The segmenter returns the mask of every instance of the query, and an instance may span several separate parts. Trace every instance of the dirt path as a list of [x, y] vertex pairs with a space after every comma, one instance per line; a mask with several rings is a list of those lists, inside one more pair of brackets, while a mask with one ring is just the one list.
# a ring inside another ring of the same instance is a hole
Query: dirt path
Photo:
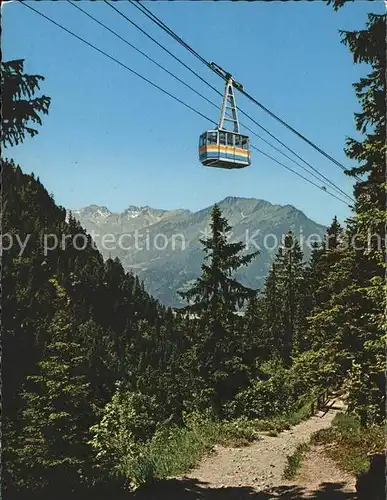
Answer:
[[317, 499], [322, 500], [354, 500], [354, 480], [338, 470], [334, 463], [323, 454], [321, 449], [315, 447], [307, 454], [297, 477], [292, 481], [283, 480], [283, 474], [287, 461], [287, 456], [293, 454], [298, 445], [303, 442], [309, 442], [311, 436], [315, 431], [330, 427], [334, 415], [345, 406], [339, 401], [335, 401], [328, 413], [321, 412], [289, 430], [284, 431], [276, 437], [266, 436], [249, 446], [241, 448], [226, 448], [218, 446], [213, 454], [202, 461], [198, 467], [186, 476], [167, 481], [163, 485], [159, 485], [158, 491], [146, 497], [149, 500], [181, 500], [267, 500], [279, 498], [285, 500]]
[[336, 402], [333, 406], [325, 415], [321, 412], [308, 420], [301, 423], [288, 430], [284, 431], [276, 437], [264, 436], [257, 442], [247, 447], [239, 448], [229, 448], [217, 447], [216, 456], [209, 457], [202, 462], [199, 467], [185, 477], [194, 478], [206, 483], [211, 487], [245, 486], [252, 487], [257, 490], [267, 489], [285, 483], [282, 477], [287, 461], [287, 455], [293, 454], [299, 444], [309, 440], [312, 434], [317, 430], [330, 427], [332, 420], [338, 409], [343, 407], [342, 403]]
[[323, 447], [314, 446], [303, 461], [301, 469], [297, 476], [296, 481], [299, 486], [305, 489], [304, 494], [305, 498], [313, 497], [316, 491], [322, 488], [328, 493], [329, 491], [333, 492], [338, 484], [340, 487], [341, 497], [337, 491], [336, 498], [354, 498], [355, 488], [355, 478], [339, 470], [333, 461], [324, 454]]

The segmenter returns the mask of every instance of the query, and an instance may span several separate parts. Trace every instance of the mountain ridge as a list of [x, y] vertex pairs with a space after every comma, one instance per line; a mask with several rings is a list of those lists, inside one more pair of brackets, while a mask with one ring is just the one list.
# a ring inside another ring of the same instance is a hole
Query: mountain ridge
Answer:
[[[170, 209], [158, 207], [153, 207], [149, 205], [130, 205], [120, 212], [118, 211], [112, 211], [103, 205], [91, 204], [84, 207], [81, 207], [70, 210], [72, 214], [79, 214], [85, 211], [93, 208], [107, 211], [112, 215], [118, 215], [130, 211], [139, 211], [150, 210], [156, 212], [181, 212], [195, 214], [209, 210], [214, 206], [215, 203], [198, 210], [193, 210], [182, 208], [174, 209]], [[293, 205], [289, 204], [283, 205], [275, 204], [263, 199], [248, 197], [227, 196], [216, 203], [219, 206], [231, 201], [251, 201], [276, 208], [288, 208], [303, 213], [305, 216], [304, 212]], [[323, 226], [323, 225], [314, 221], [317, 224]]]
[[[123, 212], [111, 212], [106, 207], [93, 204], [83, 208], [71, 211], [73, 215], [92, 236], [104, 257], [119, 258], [125, 270], [138, 274], [150, 293], [166, 305], [179, 307], [183, 305], [176, 292], [185, 288], [200, 275], [200, 270], [204, 255], [199, 239], [209, 236], [209, 224], [212, 205], [194, 212], [184, 208], [168, 210], [146, 206], [129, 205]], [[260, 248], [260, 254], [249, 267], [236, 272], [239, 280], [247, 286], [258, 288], [262, 286], [272, 260], [284, 234], [291, 229], [299, 240], [312, 234], [322, 237], [325, 232], [326, 227], [311, 220], [303, 212], [292, 205], [275, 205], [265, 200], [253, 198], [228, 196], [217, 203], [232, 228], [230, 239], [234, 241], [243, 241], [247, 246], [248, 253]], [[103, 240], [108, 236], [114, 241], [109, 248], [104, 247]], [[305, 248], [306, 258], [310, 253], [310, 248]]]

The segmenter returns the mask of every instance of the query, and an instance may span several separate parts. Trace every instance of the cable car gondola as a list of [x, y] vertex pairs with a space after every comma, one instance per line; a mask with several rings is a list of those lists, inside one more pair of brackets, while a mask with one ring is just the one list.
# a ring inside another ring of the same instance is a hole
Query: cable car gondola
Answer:
[[[230, 74], [225, 72], [220, 68], [212, 63], [213, 67], [216, 66], [217, 73], [226, 78], [226, 83], [221, 112], [219, 123], [217, 129], [204, 132], [200, 137], [199, 142], [199, 159], [204, 166], [231, 169], [235, 169], [247, 167], [251, 164], [251, 154], [250, 150], [249, 137], [239, 133], [239, 123], [238, 119], [234, 93], [234, 85], [242, 87], [241, 85], [234, 81]], [[233, 122], [233, 130], [227, 130], [225, 127], [225, 121]]]

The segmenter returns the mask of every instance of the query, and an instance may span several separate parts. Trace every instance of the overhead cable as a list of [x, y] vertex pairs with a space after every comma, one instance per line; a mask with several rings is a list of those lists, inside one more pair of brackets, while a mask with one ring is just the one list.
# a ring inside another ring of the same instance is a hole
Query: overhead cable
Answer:
[[[217, 109], [220, 109], [215, 103], [199, 92], [180, 78], [157, 62], [157, 61], [123, 37], [86, 11], [70, 0], [68, 3], [88, 17], [135, 50], [153, 63], [158, 67], [184, 85]], [[265, 139], [250, 128], [241, 122], [241, 125], [261, 140], [270, 146], [282, 155], [297, 165], [302, 169], [313, 176], [315, 178], [320, 181], [322, 180], [328, 182], [337, 192], [346, 197], [351, 201], [355, 201], [351, 197], [311, 165], [291, 150], [287, 148], [297, 156], [322, 178], [320, 179], [315, 175], [307, 170], [305, 167], [275, 146], [275, 145]], [[280, 141], [279, 141], [283, 146], [288, 147]], [[120, 13], [115, 7], [114, 10]], [[266, 132], [272, 135], [269, 131]], [[126, 20], [128, 17], [124, 16]], [[155, 40], [151, 37], [153, 41]]]
[[[126, 0], [138, 9], [152, 21], [161, 28], [191, 53], [206, 66], [219, 76], [219, 74], [210, 63], [188, 44], [178, 35], [154, 14], [146, 7], [140, 3], [132, 0]], [[243, 89], [239, 88], [238, 89], [241, 93], [251, 101], [283, 125], [294, 133], [321, 154], [328, 159], [345, 172], [349, 171], [343, 164], [327, 153], [321, 148], [287, 123], [252, 96]]]
[[[173, 99], [207, 120], [217, 126], [217, 123], [172, 94], [137, 72], [128, 66], [90, 42], [81, 37], [33, 7], [24, 2], [19, 0], [22, 5], [31, 10], [43, 18], [66, 32], [91, 48], [118, 64], [125, 69], [129, 71], [159, 90]], [[316, 187], [321, 190], [322, 188], [314, 182], [295, 171], [278, 160], [252, 145], [252, 148], [274, 161]], [[325, 187], [324, 192], [325, 192], [336, 199], [347, 205], [347, 202], [330, 192]]]

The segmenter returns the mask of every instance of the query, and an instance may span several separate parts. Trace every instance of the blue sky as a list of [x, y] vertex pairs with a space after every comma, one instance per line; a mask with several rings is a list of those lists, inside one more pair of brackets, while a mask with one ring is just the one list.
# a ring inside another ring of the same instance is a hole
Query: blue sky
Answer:
[[[37, 136], [6, 152], [22, 165], [24, 172], [34, 172], [59, 204], [71, 209], [95, 203], [106, 206], [113, 211], [121, 211], [130, 205], [149, 205], [159, 208], [186, 208], [198, 210], [229, 196], [256, 197], [277, 204], [292, 204], [318, 222], [328, 224], [336, 213], [341, 220], [350, 214], [348, 207], [253, 150], [251, 167], [242, 170], [228, 171], [203, 167], [198, 160], [197, 146], [199, 134], [212, 126], [207, 121], [16, 2], [3, 7], [3, 60], [25, 58], [25, 71], [46, 76], [40, 91], [52, 97], [51, 110]], [[232, 73], [254, 97], [344, 164], [352, 165], [343, 152], [346, 136], [355, 134], [353, 113], [359, 109], [352, 85], [367, 70], [364, 66], [354, 66], [348, 48], [340, 42], [339, 29], [361, 29], [365, 24], [367, 12], [383, 12], [383, 2], [352, 2], [337, 12], [322, 2], [160, 2], [145, 2], [150, 9], [208, 60], [215, 62]], [[217, 110], [66, 2], [31, 2], [30, 5], [56, 20], [213, 119], [218, 120]], [[220, 97], [106, 5], [102, 2], [82, 1], [81, 6], [220, 106]], [[249, 114], [348, 193], [352, 195], [351, 181], [342, 171], [280, 125], [237, 92], [237, 105]], [[211, 84], [223, 92], [223, 82], [131, 5], [123, 1], [113, 4], [174, 53]], [[303, 171], [253, 136], [253, 144], [306, 175]], [[260, 133], [256, 126], [240, 115], [240, 120]]]

